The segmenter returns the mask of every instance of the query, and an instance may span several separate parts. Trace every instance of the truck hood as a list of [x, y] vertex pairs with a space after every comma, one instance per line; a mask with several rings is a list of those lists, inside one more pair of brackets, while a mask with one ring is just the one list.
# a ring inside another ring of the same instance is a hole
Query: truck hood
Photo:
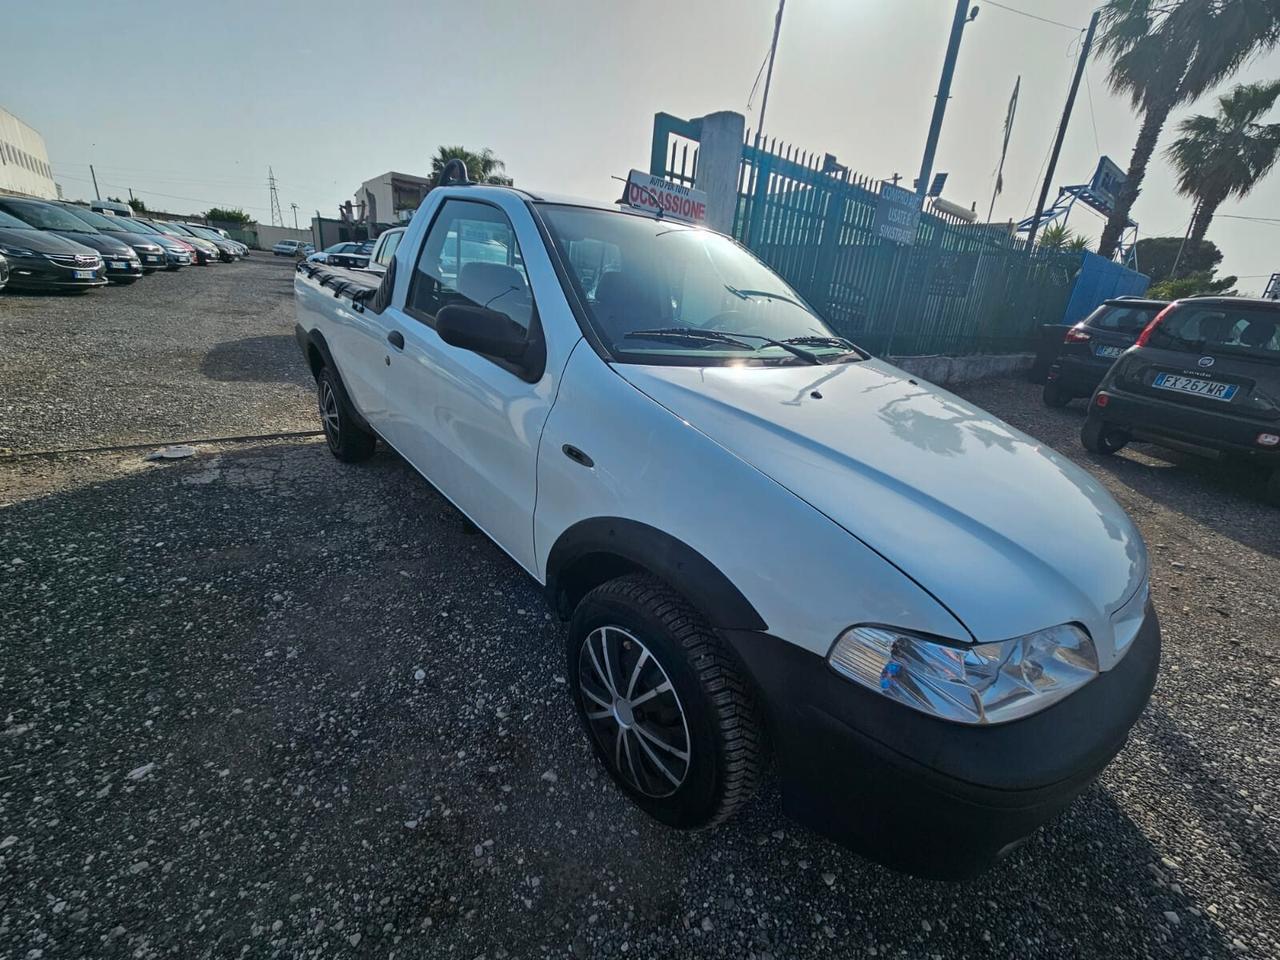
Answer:
[[[1131, 600], [1145, 583], [1147, 559], [1141, 536], [1122, 509], [1092, 476], [1044, 445], [962, 399], [881, 361], [823, 365], [708, 367], [615, 365], [619, 374], [659, 404], [808, 503], [894, 564], [950, 609], [978, 641], [1006, 639], [1065, 622], [1082, 622], [1094, 638], [1104, 667], [1117, 660], [1125, 641], [1114, 636], [1133, 615]], [[702, 478], [714, 490], [715, 477]]]

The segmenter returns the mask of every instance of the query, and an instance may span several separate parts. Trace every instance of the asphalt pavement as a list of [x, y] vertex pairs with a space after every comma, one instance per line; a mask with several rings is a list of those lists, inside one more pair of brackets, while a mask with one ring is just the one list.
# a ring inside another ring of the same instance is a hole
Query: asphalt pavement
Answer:
[[535, 584], [399, 458], [383, 449], [367, 465], [339, 465], [314, 436], [199, 444], [191, 459], [148, 462], [149, 445], [191, 439], [314, 431], [309, 377], [293, 344], [288, 263], [257, 255], [250, 262], [147, 278], [132, 288], [73, 298], [0, 295], [0, 490], [0, 957], [644, 957], [1280, 957], [1280, 512], [1261, 503], [1261, 478], [1235, 468], [1134, 447], [1107, 461], [1079, 448], [1080, 405], [1047, 411], [1030, 384], [991, 380], [960, 392], [1089, 468], [1135, 517], [1153, 554], [1153, 593], [1166, 633], [1162, 673], [1152, 702], [1121, 755], [1069, 811], [986, 875], [962, 885], [920, 881], [887, 871], [788, 822], [771, 786], [740, 816], [712, 832], [676, 833], [651, 822], [624, 800], [594, 762], [573, 715], [564, 678], [563, 635]]

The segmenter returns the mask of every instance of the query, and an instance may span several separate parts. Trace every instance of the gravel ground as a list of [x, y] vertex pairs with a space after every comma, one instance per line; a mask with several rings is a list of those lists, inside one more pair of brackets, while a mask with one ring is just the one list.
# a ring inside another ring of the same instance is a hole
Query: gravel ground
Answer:
[[0, 293], [0, 452], [92, 447], [193, 437], [226, 437], [314, 428], [312, 386], [293, 339], [292, 260], [256, 253], [243, 262], [152, 273], [131, 286], [98, 288], [81, 295]]
[[[1068, 812], [992, 872], [961, 886], [894, 875], [786, 821], [771, 787], [738, 818], [713, 832], [680, 834], [656, 826], [624, 801], [591, 759], [563, 685], [562, 635], [532, 582], [392, 453], [343, 467], [314, 439], [202, 445], [191, 460], [148, 464], [137, 449], [0, 461], [0, 957], [771, 957], [1280, 957], [1280, 674], [1273, 648], [1280, 631], [1280, 512], [1259, 503], [1260, 479], [1138, 447], [1108, 461], [1084, 455], [1076, 440], [1081, 410], [1046, 411], [1030, 385], [1000, 380], [967, 388], [965, 394], [1086, 465], [1141, 525], [1153, 555], [1153, 592], [1165, 626], [1165, 659], [1155, 697], [1122, 755]], [[132, 332], [129, 362], [106, 364], [117, 391], [107, 411], [72, 377], [42, 379], [40, 401], [5, 392], [27, 445], [72, 447], [127, 440], [311, 428], [280, 269], [249, 263], [202, 275], [172, 325], [218, 325], [205, 347], [274, 336], [274, 348], [240, 354], [237, 382], [216, 379], [196, 351], [174, 359], [167, 327]], [[76, 328], [75, 310], [105, 311], [109, 296], [140, 297], [151, 281], [100, 298], [45, 302], [60, 330]], [[18, 344], [15, 367], [66, 364], [76, 339]], [[0, 298], [3, 329], [39, 322], [29, 300]], [[156, 376], [177, 368], [164, 394], [151, 390]], [[216, 314], [240, 302], [245, 316]]]

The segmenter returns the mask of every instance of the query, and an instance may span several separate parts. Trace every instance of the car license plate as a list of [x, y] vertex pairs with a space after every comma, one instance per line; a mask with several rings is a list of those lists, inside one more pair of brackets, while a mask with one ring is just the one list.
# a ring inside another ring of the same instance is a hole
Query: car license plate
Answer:
[[76, 270], [72, 272], [75, 279], [93, 279], [95, 275], [95, 271], [85, 270]]
[[1153, 379], [1153, 386], [1162, 389], [1192, 394], [1218, 400], [1230, 401], [1237, 391], [1238, 385], [1164, 373], [1160, 373]]
[[152, 263], [157, 263], [162, 259], [158, 256], [150, 255], [145, 258], [147, 262]]
[[1114, 358], [1118, 357], [1124, 352], [1124, 348], [1118, 346], [1106, 345], [1096, 345], [1094, 349], [1095, 355], [1100, 358]]
[[128, 261], [112, 261], [108, 264], [110, 268], [119, 270], [128, 269]]

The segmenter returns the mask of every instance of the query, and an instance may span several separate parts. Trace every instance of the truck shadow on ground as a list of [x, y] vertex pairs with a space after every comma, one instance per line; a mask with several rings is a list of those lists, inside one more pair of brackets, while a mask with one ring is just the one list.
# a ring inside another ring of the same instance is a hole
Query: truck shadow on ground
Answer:
[[271, 382], [294, 383], [311, 389], [313, 384], [294, 337], [286, 334], [251, 337], [217, 343], [202, 358], [199, 371], [210, 379], [228, 382]]
[[[16, 828], [39, 855], [10, 850], [11, 914], [91, 956], [116, 925], [148, 934], [151, 949], [214, 944], [228, 955], [277, 921], [292, 950], [348, 951], [352, 931], [364, 934], [357, 953], [384, 956], [397, 935], [401, 955], [533, 954], [583, 941], [578, 955], [616, 956], [625, 941], [636, 955], [844, 955], [873, 948], [881, 955], [1112, 956], [1141, 950], [1227, 957], [1221, 926], [1192, 915], [1198, 896], [1168, 884], [1153, 889], [1158, 853], [1124, 808], [1177, 790], [1147, 751], [1151, 726], [1182, 779], [1201, 777], [1172, 716], [1155, 715], [1121, 757], [1140, 771], [1144, 797], [1120, 802], [1106, 779], [996, 868], [969, 884], [930, 883], [895, 874], [812, 835], [783, 817], [774, 787], [718, 830], [684, 834], [660, 827], [629, 804], [590, 758], [564, 686], [563, 631], [541, 605], [540, 590], [498, 547], [468, 532], [460, 514], [398, 457], [385, 452], [357, 468], [334, 463], [322, 443], [280, 443], [200, 454], [189, 461], [143, 466], [0, 509], [0, 543], [23, 560], [0, 599], [0, 619], [13, 624], [12, 670], [0, 680], [18, 724], [34, 723], [17, 743], [22, 759], [0, 813], [58, 808]], [[94, 909], [89, 920], [47, 910], [47, 897], [71, 899], [85, 890]], [[63, 782], [33, 773], [47, 752], [78, 775]], [[255, 890], [252, 899], [220, 904], [217, 891]], [[122, 775], [149, 760], [158, 768], [132, 781]]]

